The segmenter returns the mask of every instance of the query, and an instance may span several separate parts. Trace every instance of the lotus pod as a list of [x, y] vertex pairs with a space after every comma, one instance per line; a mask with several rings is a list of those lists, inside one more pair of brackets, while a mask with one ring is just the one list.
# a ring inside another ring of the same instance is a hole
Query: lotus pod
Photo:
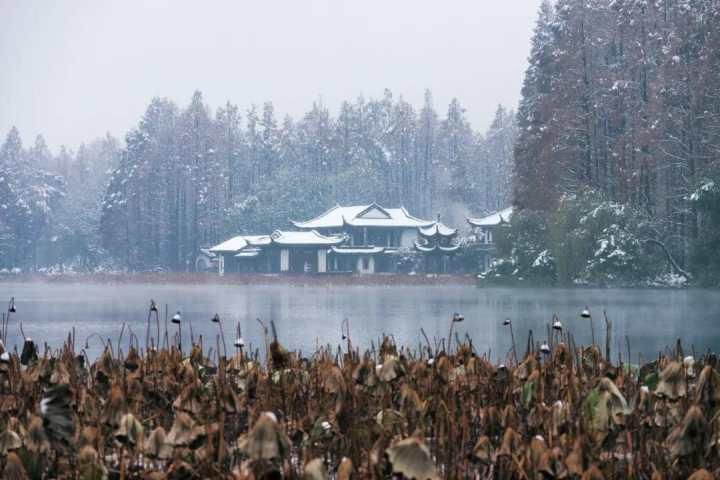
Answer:
[[325, 480], [328, 478], [324, 463], [321, 458], [315, 458], [308, 462], [305, 466], [303, 470], [302, 480]]
[[439, 479], [429, 450], [425, 444], [417, 438], [411, 437], [396, 443], [385, 451], [389, 460], [393, 474], [398, 474], [403, 476], [403, 478], [419, 480], [432, 480]]
[[659, 397], [669, 399], [673, 401], [686, 396], [686, 385], [682, 375], [683, 371], [682, 365], [676, 361], [672, 361], [663, 369], [659, 376], [659, 382], [654, 393]]

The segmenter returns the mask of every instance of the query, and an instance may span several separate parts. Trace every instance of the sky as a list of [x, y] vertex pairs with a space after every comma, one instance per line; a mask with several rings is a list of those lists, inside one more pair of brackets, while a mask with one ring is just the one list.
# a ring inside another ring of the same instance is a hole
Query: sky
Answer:
[[279, 119], [288, 114], [298, 119], [319, 99], [335, 114], [343, 100], [379, 97], [386, 88], [419, 108], [426, 88], [432, 91], [436, 108], [442, 115], [453, 96], [466, 108], [468, 118], [476, 129], [486, 129], [499, 102], [514, 109], [518, 101], [539, 0], [238, 0], [232, 1], [132, 0], [0, 0], [0, 137], [15, 125], [26, 145], [32, 143], [37, 134], [42, 134], [53, 151], [63, 144], [73, 149], [108, 132], [121, 139], [137, 123], [153, 96], [168, 97], [184, 107], [198, 89], [212, 110], [230, 100], [243, 110], [272, 100]]

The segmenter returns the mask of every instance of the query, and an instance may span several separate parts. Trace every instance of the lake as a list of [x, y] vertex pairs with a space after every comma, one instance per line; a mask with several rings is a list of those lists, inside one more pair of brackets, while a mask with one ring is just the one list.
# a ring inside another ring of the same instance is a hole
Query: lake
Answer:
[[[506, 317], [512, 319], [518, 350], [524, 351], [528, 330], [533, 329], [536, 341], [543, 339], [553, 314], [557, 313], [566, 328], [572, 332], [578, 344], [592, 342], [589, 321], [580, 317], [579, 313], [586, 304], [593, 313], [596, 337], [604, 342], [603, 308], [613, 323], [613, 359], [620, 341], [625, 356], [625, 336], [629, 336], [634, 362], [639, 352], [649, 359], [681, 336], [687, 353], [693, 345], [697, 353], [720, 346], [720, 291], [707, 290], [479, 288], [471, 285], [448, 286], [322, 286], [300, 287], [284, 285], [194, 285], [0, 282], [0, 301], [15, 296], [17, 310], [9, 323], [8, 344], [21, 346], [20, 320], [26, 333], [42, 345], [44, 341], [57, 348], [75, 326], [77, 346], [84, 345], [86, 337], [94, 333], [117, 342], [123, 322], [127, 324], [123, 341], [126, 350], [130, 330], [145, 344], [149, 300], [154, 298], [160, 307], [160, 320], [163, 325], [166, 303], [171, 315], [179, 309], [183, 316], [183, 346], [190, 345], [190, 322], [195, 336], [202, 335], [214, 345], [218, 327], [209, 320], [217, 312], [223, 321], [228, 350], [232, 349], [236, 323], [240, 320], [246, 344], [263, 345], [262, 329], [255, 319], [275, 320], [280, 340], [288, 348], [310, 351], [320, 344], [341, 342], [341, 320], [349, 318], [352, 342], [366, 348], [384, 332], [393, 335], [399, 343], [416, 347], [422, 341], [420, 327], [432, 338], [446, 336], [453, 311], [462, 313], [466, 321], [456, 324], [456, 331], [462, 336], [468, 332], [480, 352], [492, 352], [493, 359], [503, 361], [511, 348], [509, 330], [501, 324]], [[102, 349], [98, 337], [91, 337], [88, 355], [95, 356]], [[157, 336], [154, 321], [150, 335]], [[169, 324], [171, 335], [176, 331], [175, 325]]]

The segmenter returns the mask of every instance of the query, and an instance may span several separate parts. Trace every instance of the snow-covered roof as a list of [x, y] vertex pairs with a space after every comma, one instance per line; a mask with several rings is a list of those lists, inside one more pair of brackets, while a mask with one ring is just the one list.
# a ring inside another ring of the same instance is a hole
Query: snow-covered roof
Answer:
[[254, 246], [262, 246], [271, 244], [271, 239], [270, 235], [246, 235], [245, 238], [248, 244]]
[[319, 216], [303, 222], [293, 221], [294, 225], [299, 228], [340, 228], [346, 224], [354, 226], [413, 228], [427, 226], [433, 223], [410, 215], [404, 207], [396, 208], [384, 208], [374, 203], [367, 205], [343, 206], [338, 205], [330, 209]]
[[235, 236], [209, 249], [210, 252], [216, 252], [220, 253], [225, 252], [236, 252], [244, 248], [248, 243], [244, 236]]
[[385, 251], [385, 247], [338, 247], [335, 246], [331, 247], [332, 251], [338, 254], [373, 254], [382, 253]]
[[447, 226], [439, 221], [437, 221], [429, 226], [425, 227], [419, 227], [419, 233], [423, 236], [428, 237], [432, 237], [437, 235], [447, 237], [453, 236], [457, 234], [457, 229], [453, 229]]
[[484, 217], [478, 218], [467, 218], [468, 223], [473, 226], [494, 226], [503, 223], [509, 222], [511, 218], [514, 211], [514, 207], [509, 207], [498, 211]]
[[338, 245], [345, 241], [345, 237], [335, 236], [326, 236], [321, 234], [315, 230], [305, 231], [284, 231], [276, 230], [271, 235], [272, 242], [279, 245], [325, 245], [329, 246], [334, 245]]
[[209, 249], [209, 252], [218, 253], [228, 253], [237, 252], [249, 246], [261, 246], [270, 244], [271, 240], [269, 235], [239, 235], [223, 242]]

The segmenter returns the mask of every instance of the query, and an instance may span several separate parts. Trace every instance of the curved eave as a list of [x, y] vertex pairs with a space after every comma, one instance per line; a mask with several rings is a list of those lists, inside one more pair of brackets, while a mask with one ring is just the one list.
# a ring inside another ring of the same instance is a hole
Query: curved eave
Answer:
[[447, 247], [437, 245], [429, 246], [422, 245], [416, 242], [415, 242], [414, 246], [416, 250], [417, 250], [423, 253], [453, 253], [457, 251], [460, 247], [459, 245], [455, 245]]
[[440, 232], [439, 228], [436, 227], [432, 233], [423, 230], [427, 230], [428, 229], [419, 228], [418, 230], [420, 235], [425, 238], [454, 238], [458, 233], [457, 229], [452, 230], [450, 233], [444, 233]]

